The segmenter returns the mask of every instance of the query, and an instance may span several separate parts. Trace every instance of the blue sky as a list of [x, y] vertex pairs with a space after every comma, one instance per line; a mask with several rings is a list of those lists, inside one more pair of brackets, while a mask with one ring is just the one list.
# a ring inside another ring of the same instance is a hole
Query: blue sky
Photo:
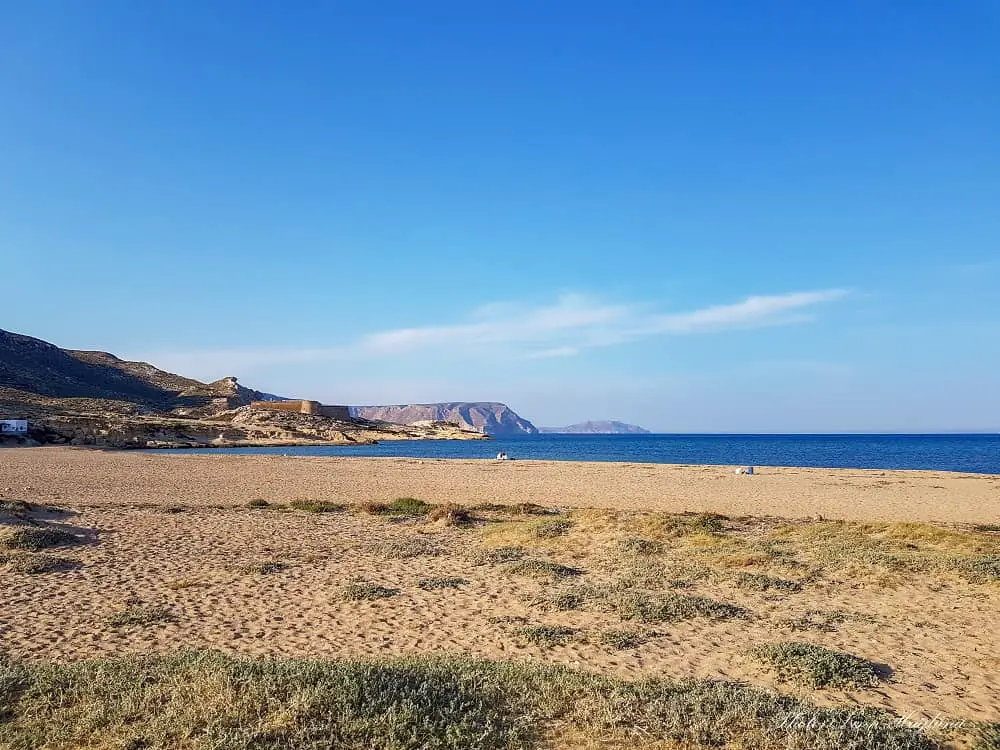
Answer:
[[1000, 430], [1000, 6], [991, 0], [798, 2], [322, 2], [40, 1], [0, 4], [0, 276], [19, 302], [0, 308], [0, 326], [69, 347], [102, 349], [207, 380], [232, 374], [251, 387], [338, 404], [499, 399], [539, 425], [616, 417], [662, 431], [869, 431]]

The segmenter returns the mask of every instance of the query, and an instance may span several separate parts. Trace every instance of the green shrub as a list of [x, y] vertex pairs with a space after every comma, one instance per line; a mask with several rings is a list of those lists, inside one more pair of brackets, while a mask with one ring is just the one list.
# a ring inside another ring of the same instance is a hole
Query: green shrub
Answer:
[[290, 506], [293, 509], [313, 513], [318, 513], [337, 512], [345, 510], [346, 505], [342, 503], [298, 499], [291, 501]]
[[850, 654], [825, 648], [814, 644], [792, 642], [762, 645], [753, 649], [751, 654], [774, 670], [779, 680], [793, 682], [814, 688], [826, 687], [856, 689], [875, 687], [881, 679], [877, 667], [874, 663]]
[[536, 645], [545, 646], [559, 645], [576, 637], [578, 630], [570, 627], [541, 625], [539, 626], [527, 626], [519, 628], [515, 631], [516, 635]]
[[431, 504], [415, 498], [399, 498], [389, 503], [386, 510], [390, 515], [418, 517], [428, 515], [433, 507]]
[[345, 585], [342, 592], [343, 598], [349, 601], [372, 600], [391, 597], [399, 594], [399, 589], [384, 587], [375, 583], [360, 581], [354, 581]]
[[61, 529], [31, 526], [18, 528], [3, 539], [0, 545], [14, 549], [36, 550], [75, 543], [79, 541], [77, 537], [70, 533]]
[[706, 597], [668, 593], [654, 595], [643, 592], [627, 592], [618, 596], [612, 603], [614, 609], [622, 619], [647, 623], [672, 622], [698, 617], [703, 617], [718, 620], [749, 617], [749, 611], [736, 605], [717, 601]]

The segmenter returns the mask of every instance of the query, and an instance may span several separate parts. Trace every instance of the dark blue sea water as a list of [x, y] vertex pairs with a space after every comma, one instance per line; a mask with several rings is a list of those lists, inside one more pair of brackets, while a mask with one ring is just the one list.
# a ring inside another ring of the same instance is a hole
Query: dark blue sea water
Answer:
[[822, 467], [828, 468], [921, 469], [1000, 474], [1000, 434], [924, 435], [672, 435], [551, 435], [499, 437], [489, 441], [386, 441], [377, 445], [212, 449], [192, 449], [191, 452], [323, 456], [352, 456], [489, 459], [503, 449], [512, 459], [528, 459], [649, 463]]

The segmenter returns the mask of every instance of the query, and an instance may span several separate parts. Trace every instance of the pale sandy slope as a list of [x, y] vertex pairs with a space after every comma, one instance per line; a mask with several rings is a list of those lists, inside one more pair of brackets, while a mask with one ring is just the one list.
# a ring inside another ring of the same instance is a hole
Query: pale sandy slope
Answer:
[[243, 504], [255, 497], [283, 503], [300, 498], [355, 502], [411, 496], [435, 502], [531, 502], [546, 505], [675, 511], [711, 511], [734, 515], [768, 515], [789, 518], [822, 517], [851, 520], [891, 520], [954, 523], [1000, 523], [1000, 476], [940, 472], [878, 471], [759, 467], [756, 477], [736, 476], [729, 467], [607, 463], [454, 460], [290, 457], [174, 454], [167, 455], [60, 448], [0, 450], [0, 491], [9, 486], [8, 497], [30, 486], [38, 501], [70, 497], [77, 503], [126, 501], [130, 503]]

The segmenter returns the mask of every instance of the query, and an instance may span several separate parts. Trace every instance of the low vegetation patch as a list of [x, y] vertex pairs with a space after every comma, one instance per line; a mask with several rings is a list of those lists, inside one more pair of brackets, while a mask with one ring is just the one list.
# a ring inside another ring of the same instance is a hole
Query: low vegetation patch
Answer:
[[619, 595], [612, 603], [613, 608], [622, 619], [647, 623], [672, 622], [698, 617], [703, 617], [718, 620], [749, 617], [750, 611], [733, 604], [717, 601], [706, 597], [674, 593], [652, 594], [634, 591]]
[[70, 533], [61, 529], [54, 528], [29, 526], [16, 529], [5, 537], [0, 543], [2, 546], [13, 549], [36, 550], [73, 544], [79, 541], [77, 537]]
[[15, 499], [0, 499], [0, 513], [8, 513], [18, 517], [23, 517], [35, 510], [35, 507], [30, 503], [26, 501]]
[[240, 570], [245, 573], [250, 574], [260, 574], [264, 575], [269, 574], [279, 573], [287, 570], [290, 566], [286, 563], [279, 561], [264, 561], [260, 562], [256, 562], [245, 565]]
[[621, 551], [632, 554], [641, 555], [654, 555], [663, 552], [664, 546], [662, 542], [638, 537], [628, 537], [618, 541], [618, 546]]
[[13, 555], [0, 561], [6, 563], [6, 569], [12, 572], [32, 575], [66, 571], [80, 566], [79, 561], [67, 558], [41, 554], [28, 554], [24, 555]]
[[139, 626], [147, 626], [167, 621], [173, 618], [169, 609], [160, 605], [147, 605], [137, 601], [132, 601], [127, 603], [123, 609], [109, 616], [108, 623], [114, 627]]
[[566, 535], [569, 531], [573, 524], [569, 519], [551, 519], [541, 521], [537, 523], [534, 528], [534, 535], [538, 538], [546, 539]]
[[983, 533], [995, 533], [1000, 532], [1000, 524], [980, 524], [973, 527], [976, 532]]
[[580, 575], [584, 572], [579, 569], [554, 562], [529, 558], [525, 558], [509, 564], [503, 570], [509, 575], [521, 575], [560, 578]]
[[14, 748], [217, 748], [221, 750], [277, 750], [312, 747], [370, 750], [520, 750], [559, 746], [626, 747], [642, 750], [669, 747], [704, 748], [737, 747], [767, 750], [932, 750], [936, 746], [926, 735], [876, 708], [819, 708], [793, 697], [724, 681], [652, 679], [631, 682], [554, 667], [454, 658], [332, 661], [238, 657], [215, 653], [188, 652], [176, 655], [143, 655], [73, 663], [25, 663], [0, 655], [0, 697], [6, 713], [0, 725], [0, 746]]
[[271, 503], [264, 499], [259, 498], [250, 500], [247, 504], [249, 508], [254, 509], [262, 509], [270, 507]]
[[802, 590], [802, 584], [797, 581], [776, 578], [761, 574], [745, 572], [738, 574], [736, 580], [736, 584], [739, 588], [748, 590], [764, 592], [769, 591], [798, 592]]
[[656, 529], [662, 534], [669, 537], [680, 537], [695, 534], [720, 534], [725, 532], [725, 522], [729, 518], [723, 515], [712, 513], [685, 513], [679, 514], [658, 516], [655, 525]]
[[388, 559], [405, 559], [423, 556], [438, 556], [447, 554], [447, 550], [440, 539], [428, 536], [413, 536], [399, 539], [387, 539], [376, 543], [371, 547], [374, 551]]
[[618, 650], [634, 649], [645, 643], [647, 639], [643, 634], [633, 631], [626, 630], [610, 629], [601, 632], [598, 639], [601, 645]]
[[414, 498], [399, 498], [386, 505], [386, 512], [392, 515], [413, 517], [426, 516], [431, 512], [433, 506], [427, 502]]
[[472, 525], [476, 520], [469, 509], [454, 503], [447, 503], [443, 505], [434, 506], [427, 516], [429, 521], [436, 522], [441, 522], [447, 526], [464, 527]]
[[797, 683], [813, 688], [826, 688], [863, 689], [877, 686], [881, 679], [877, 665], [869, 661], [851, 654], [825, 648], [814, 644], [792, 642], [762, 645], [750, 651], [753, 656], [773, 669], [779, 680]]
[[476, 555], [476, 562], [482, 564], [500, 564], [512, 562], [520, 560], [525, 556], [526, 552], [524, 548], [519, 546], [507, 546], [503, 547], [490, 548], [479, 551]]
[[517, 636], [529, 642], [542, 646], [548, 646], [559, 645], [575, 638], [578, 632], [577, 628], [562, 626], [540, 625], [538, 626], [527, 626], [519, 628], [515, 631]]
[[386, 587], [371, 582], [359, 581], [352, 581], [345, 585], [342, 592], [343, 598], [349, 601], [373, 600], [391, 597], [399, 594], [399, 589]]
[[975, 583], [987, 583], [1000, 581], [1000, 555], [987, 555], [959, 561], [956, 565], [958, 570], [964, 574], [966, 578]]
[[171, 505], [163, 507], [164, 512], [168, 514], [176, 514], [183, 513], [188, 509], [184, 506], [180, 505]]
[[346, 505], [342, 503], [300, 499], [291, 501], [290, 506], [293, 509], [313, 513], [320, 513], [337, 512], [345, 510]]
[[457, 588], [468, 583], [468, 581], [464, 579], [456, 577], [437, 577], [433, 578], [428, 578], [418, 581], [418, 587], [425, 590], [431, 590], [451, 588]]

